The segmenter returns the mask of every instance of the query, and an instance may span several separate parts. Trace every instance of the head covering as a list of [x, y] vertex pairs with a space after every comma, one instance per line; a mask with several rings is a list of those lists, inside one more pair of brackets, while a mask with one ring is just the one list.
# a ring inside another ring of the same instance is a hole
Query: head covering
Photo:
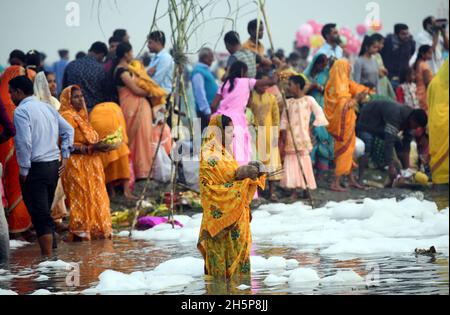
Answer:
[[340, 59], [335, 62], [330, 71], [330, 77], [328, 82], [326, 91], [325, 96], [326, 102], [334, 103], [339, 99], [344, 97], [351, 98], [352, 96], [350, 92], [350, 77], [351, 67], [349, 61], [344, 59]]
[[[326, 56], [325, 54], [316, 54], [313, 58], [311, 62], [308, 65], [304, 72], [304, 75], [308, 76], [306, 77], [311, 77], [313, 69], [314, 69], [315, 64], [316, 64], [318, 59], [321, 55], [325, 55]], [[324, 71], [328, 72], [329, 70], [328, 66]]]
[[1, 78], [0, 89], [0, 96], [4, 104], [6, 110], [11, 121], [12, 121], [13, 117], [13, 113], [15, 108], [14, 104], [9, 93], [9, 82], [13, 79], [17, 77], [25, 74], [25, 68], [18, 66], [11, 66], [6, 69]]
[[34, 95], [42, 102], [46, 103], [50, 105], [58, 111], [59, 111], [61, 105], [59, 101], [51, 95], [51, 94], [48, 83], [47, 78], [44, 72], [40, 72], [36, 75], [34, 83]]
[[95, 144], [99, 142], [99, 135], [93, 128], [89, 122], [89, 118], [87, 108], [83, 98], [83, 108], [77, 112], [71, 103], [72, 93], [74, 89], [82, 90], [79, 86], [75, 85], [71, 85], [63, 90], [61, 97], [61, 103], [60, 112], [63, 117], [67, 119], [69, 116], [76, 124], [76, 126], [73, 126], [76, 134], [79, 129], [81, 131], [86, 141], [90, 144]]

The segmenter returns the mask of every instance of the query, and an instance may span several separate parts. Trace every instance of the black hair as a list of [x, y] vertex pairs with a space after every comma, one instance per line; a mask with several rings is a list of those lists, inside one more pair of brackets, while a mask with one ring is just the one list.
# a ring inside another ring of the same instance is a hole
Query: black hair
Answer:
[[433, 16], [429, 16], [423, 20], [423, 26], [424, 30], [428, 31], [428, 25], [431, 24], [432, 24], [434, 16], [433, 18]]
[[123, 42], [119, 44], [116, 51], [116, 55], [111, 68], [111, 75], [114, 79], [114, 73], [117, 67], [121, 60], [125, 55], [126, 54], [132, 50], [132, 46], [128, 43]]
[[[249, 34], [251, 34], [251, 32], [255, 31], [256, 33], [258, 26], [258, 20], [256, 19], [251, 21], [248, 24], [248, 25], [247, 29]], [[263, 23], [260, 19], [260, 26], [263, 26]]]
[[318, 55], [313, 65], [313, 66], [312, 70], [313, 69], [318, 65], [326, 61], [327, 61], [328, 58], [327, 55], [323, 54], [319, 54], [321, 55]]
[[26, 55], [26, 65], [27, 67], [36, 69], [40, 67], [41, 65], [41, 55], [38, 51], [34, 50], [30, 50]]
[[373, 36], [367, 36], [367, 34], [364, 38], [363, 43], [362, 43], [360, 52], [359, 56], [362, 56], [367, 52], [368, 48], [372, 46], [378, 42]]
[[406, 83], [407, 79], [408, 76], [415, 73], [415, 70], [412, 68], [408, 68], [405, 72], [404, 70], [400, 76], [400, 84]]
[[289, 81], [297, 85], [303, 90], [306, 85], [306, 82], [302, 75], [294, 75], [289, 78]]
[[276, 57], [281, 60], [284, 59], [285, 59], [285, 53], [283, 49], [278, 49], [275, 54], [275, 58]]
[[332, 23], [328, 23], [330, 24], [327, 24], [323, 27], [321, 32], [324, 39], [326, 40], [328, 35], [331, 34], [332, 29], [336, 28], [337, 24]]
[[234, 31], [231, 31], [226, 34], [225, 34], [224, 38], [225, 44], [228, 44], [234, 46], [239, 45], [241, 44], [240, 37], [238, 33]]
[[229, 70], [228, 76], [227, 77], [223, 84], [222, 88], [222, 92], [224, 91], [226, 83], [228, 82], [230, 83], [229, 92], [233, 92], [235, 85], [235, 79], [240, 78], [242, 78], [243, 73], [245, 73], [249, 70], [247, 64], [241, 61], [235, 61], [237, 62], [233, 63]]
[[288, 60], [289, 61], [291, 61], [300, 60], [301, 58], [300, 54], [296, 52], [293, 52], [289, 55]]
[[34, 93], [33, 82], [26, 76], [19, 76], [9, 81], [9, 86], [14, 90], [20, 90], [27, 96], [33, 95]]
[[377, 88], [375, 84], [371, 82], [364, 82], [362, 85], [370, 89], [375, 89]]
[[58, 53], [60, 57], [60, 58], [64, 58], [69, 54], [69, 50], [65, 49], [62, 49], [58, 51]]
[[225, 131], [228, 126], [232, 123], [232, 119], [228, 116], [224, 115], [222, 115], [221, 121], [223, 129], [222, 140], [222, 144], [225, 148], [226, 144], [226, 133]]
[[102, 54], [106, 56], [108, 53], [108, 48], [106, 44], [102, 42], [94, 42], [89, 50], [89, 52], [92, 52], [96, 54]]
[[413, 120], [421, 127], [425, 128], [428, 124], [428, 117], [426, 112], [422, 109], [416, 109], [410, 114], [409, 119], [410, 121], [411, 119]]
[[46, 77], [48, 77], [50, 75], [55, 75], [55, 73], [51, 71], [43, 71]]
[[113, 43], [121, 43], [122, 41], [121, 37], [115, 36], [113, 36], [109, 38], [108, 43], [110, 46]]
[[161, 31], [155, 31], [151, 33], [150, 33], [148, 37], [149, 40], [152, 40], [158, 42], [162, 44], [162, 46], [165, 46], [166, 42], [166, 40], [165, 33]]
[[375, 34], [371, 35], [372, 40], [377, 41], [375, 42], [380, 42], [385, 40], [384, 36], [378, 33], [373, 33]]
[[270, 74], [265, 71], [258, 71], [255, 78], [256, 80], [260, 80], [264, 78], [262, 77], [268, 77], [269, 75]]
[[18, 59], [25, 64], [26, 62], [26, 57], [24, 52], [16, 49], [11, 52], [9, 56], [9, 61], [11, 61], [13, 59]]
[[399, 35], [400, 32], [405, 30], [409, 30], [409, 29], [408, 25], [401, 23], [394, 25], [394, 33], [397, 35]]
[[429, 51], [433, 48], [429, 45], [422, 45], [419, 49], [418, 51], [417, 58], [412, 69], [417, 70], [418, 63], [420, 62], [420, 61], [428, 51]]
[[82, 51], [81, 51], [77, 53], [75, 57], [76, 59], [76, 60], [86, 57], [86, 53]]
[[116, 29], [113, 33], [113, 37], [115, 37], [119, 38], [119, 42], [122, 42], [124, 38], [127, 34], [127, 31], [124, 29]]

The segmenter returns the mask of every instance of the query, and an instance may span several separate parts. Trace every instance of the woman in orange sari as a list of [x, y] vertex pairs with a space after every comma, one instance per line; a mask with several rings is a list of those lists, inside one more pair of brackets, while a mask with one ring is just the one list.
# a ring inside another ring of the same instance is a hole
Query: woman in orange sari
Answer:
[[222, 278], [225, 280], [234, 278], [234, 276], [249, 276], [251, 271], [250, 267], [251, 234], [250, 230], [251, 214], [249, 206], [258, 187], [264, 188], [265, 176], [258, 178], [258, 169], [253, 166], [246, 166], [240, 167], [231, 152], [231, 147], [233, 135], [233, 124], [228, 116], [218, 115], [212, 118], [209, 127], [210, 135], [203, 145], [200, 166], [200, 185], [203, 217], [198, 244], [198, 248], [205, 261], [205, 275]]
[[130, 151], [128, 147], [128, 137], [126, 131], [126, 123], [121, 108], [115, 103], [102, 103], [95, 106], [90, 114], [90, 122], [95, 131], [99, 134], [100, 139], [104, 139], [108, 136], [113, 134], [120, 129], [122, 134], [122, 144], [116, 149], [110, 152], [100, 154], [103, 163], [107, 186], [111, 197], [115, 196], [115, 187], [120, 186], [123, 188], [125, 198], [132, 200], [137, 199], [132, 194], [130, 184], [130, 178], [129, 155]]
[[[17, 162], [14, 141], [13, 137], [6, 142], [0, 145], [0, 164], [2, 164], [4, 169], [2, 180], [5, 191], [5, 198], [7, 202], [6, 209], [8, 220], [9, 229], [11, 234], [17, 234], [25, 232], [30, 229], [32, 225], [30, 216], [23, 200], [19, 180], [19, 167]], [[24, 68], [20, 66], [10, 66], [3, 74], [1, 78], [0, 89], [0, 96], [9, 119], [13, 122], [13, 115], [16, 107], [11, 98], [9, 92], [9, 82], [13, 79], [26, 73]]]
[[61, 93], [61, 114], [75, 130], [74, 149], [62, 177], [62, 182], [70, 208], [69, 241], [104, 239], [110, 238], [112, 234], [112, 221], [110, 211], [110, 202], [106, 189], [105, 178], [102, 160], [99, 153], [111, 151], [110, 147], [99, 142], [99, 136], [90, 124], [88, 119], [88, 115], [81, 89], [77, 86], [69, 86]]
[[133, 53], [131, 45], [123, 43], [118, 46], [116, 54], [117, 61], [113, 69], [113, 76], [118, 90], [120, 103], [126, 122], [129, 141], [130, 155], [134, 169], [134, 173], [136, 180], [146, 179], [150, 172], [154, 157], [154, 149], [152, 145], [152, 122], [153, 118], [151, 105], [147, 99], [150, 96], [148, 92], [138, 86], [139, 78], [130, 71], [129, 67], [133, 59]]
[[358, 84], [351, 80], [351, 66], [347, 60], [342, 59], [335, 62], [330, 72], [330, 78], [326, 87], [325, 96], [325, 113], [329, 123], [328, 130], [335, 140], [335, 179], [331, 186], [332, 191], [345, 192], [346, 190], [341, 183], [342, 176], [349, 176], [350, 186], [355, 188], [362, 189], [363, 187], [359, 185], [352, 173], [355, 166], [353, 158], [356, 142], [356, 121], [357, 117], [356, 112], [358, 104], [365, 100], [369, 92], [369, 88]]

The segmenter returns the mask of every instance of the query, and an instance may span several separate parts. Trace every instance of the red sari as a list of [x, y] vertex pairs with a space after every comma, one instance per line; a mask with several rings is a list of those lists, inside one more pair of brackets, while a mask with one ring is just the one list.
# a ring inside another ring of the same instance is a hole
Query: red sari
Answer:
[[[31, 226], [31, 219], [22, 197], [19, 179], [19, 166], [16, 157], [16, 152], [14, 143], [14, 139], [11, 139], [0, 145], [0, 162], [3, 166], [4, 170], [2, 180], [5, 192], [6, 206], [5, 204], [6, 213], [9, 213], [8, 222], [10, 233], [19, 233], [27, 231]], [[0, 86], [0, 96], [4, 105], [9, 118], [13, 122], [13, 115], [16, 107], [11, 98], [9, 92], [9, 82], [14, 78], [24, 74], [25, 70], [19, 66], [11, 66], [5, 70], [2, 76]]]

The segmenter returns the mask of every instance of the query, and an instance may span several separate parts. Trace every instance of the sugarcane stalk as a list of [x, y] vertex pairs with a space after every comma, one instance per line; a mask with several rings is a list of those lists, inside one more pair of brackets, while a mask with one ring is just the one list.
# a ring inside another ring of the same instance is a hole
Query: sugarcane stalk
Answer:
[[[311, 206], [313, 208], [315, 207], [314, 202], [311, 191], [309, 188], [301, 160], [301, 155], [294, 137], [294, 134], [292, 126], [289, 112], [288, 108], [285, 94], [282, 88], [279, 83], [279, 89], [282, 95], [283, 103], [286, 113], [286, 118], [287, 116], [289, 130], [291, 135], [300, 171], [305, 184], [306, 190], [308, 193]], [[268, 19], [265, 8], [265, 2], [262, 0], [258, 0], [260, 9], [264, 19], [266, 27], [266, 29], [269, 39], [272, 51], [274, 52], [275, 48], [273, 40], [268, 22]]]

